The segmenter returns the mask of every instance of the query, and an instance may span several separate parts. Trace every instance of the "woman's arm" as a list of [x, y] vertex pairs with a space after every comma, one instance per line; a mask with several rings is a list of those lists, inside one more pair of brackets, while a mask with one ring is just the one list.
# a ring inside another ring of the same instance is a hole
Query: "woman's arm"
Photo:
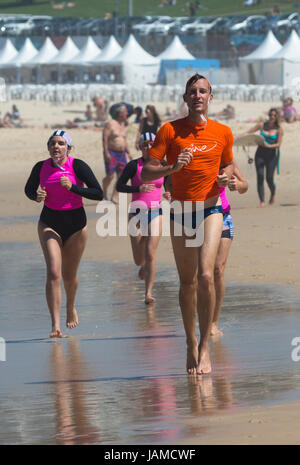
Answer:
[[237, 191], [241, 194], [247, 192], [248, 188], [248, 183], [246, 179], [243, 176], [234, 158], [233, 163], [233, 173], [228, 183], [228, 187], [230, 191]]
[[31, 200], [36, 201], [41, 201], [38, 197], [38, 188], [40, 184], [40, 173], [43, 162], [41, 162], [43, 161], [39, 162], [34, 166], [28, 179], [25, 186], [25, 193], [27, 197]]
[[135, 160], [131, 160], [125, 167], [116, 185], [116, 190], [119, 192], [129, 193], [133, 193], [140, 192], [139, 186], [131, 186], [127, 185], [128, 181], [134, 177], [136, 173], [137, 169], [137, 161]]
[[103, 200], [103, 192], [101, 187], [93, 172], [89, 166], [83, 161], [79, 159], [74, 159], [73, 166], [74, 171], [76, 175], [87, 187], [81, 187], [75, 184], [71, 184], [70, 191], [85, 198], [93, 200]]
[[261, 122], [259, 123], [258, 123], [254, 126], [248, 130], [243, 133], [238, 135], [237, 137], [242, 137], [246, 135], [254, 133], [259, 130], [261, 130], [263, 126], [263, 123]]

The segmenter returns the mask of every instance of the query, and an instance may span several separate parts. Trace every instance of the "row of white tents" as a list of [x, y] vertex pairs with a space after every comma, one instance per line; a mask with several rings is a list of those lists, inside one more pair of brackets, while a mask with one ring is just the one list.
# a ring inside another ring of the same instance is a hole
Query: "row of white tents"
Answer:
[[259, 85], [271, 85], [290, 86], [300, 85], [300, 38], [296, 32], [292, 31], [286, 42], [282, 46], [271, 31], [269, 31], [264, 40], [252, 53], [239, 59], [239, 77], [240, 83]]
[[32, 82], [32, 69], [36, 70], [36, 83], [43, 83], [50, 82], [51, 71], [55, 70], [58, 76], [57, 81], [62, 82], [63, 73], [70, 68], [77, 73], [82, 73], [86, 70], [97, 72], [105, 71], [119, 77], [118, 81], [125, 84], [134, 82], [136, 86], [157, 82], [160, 66], [162, 60], [175, 60], [179, 58], [183, 60], [196, 60], [185, 47], [176, 35], [170, 44], [159, 56], [155, 57], [145, 51], [131, 34], [122, 49], [119, 44], [112, 35], [102, 50], [90, 36], [80, 50], [70, 36], [67, 38], [62, 48], [58, 50], [50, 38], [46, 38], [40, 50], [37, 50], [29, 38], [26, 39], [21, 49], [17, 51], [10, 39], [6, 39], [4, 46], [0, 50], [0, 76], [7, 79], [8, 73], [15, 78], [16, 82]]

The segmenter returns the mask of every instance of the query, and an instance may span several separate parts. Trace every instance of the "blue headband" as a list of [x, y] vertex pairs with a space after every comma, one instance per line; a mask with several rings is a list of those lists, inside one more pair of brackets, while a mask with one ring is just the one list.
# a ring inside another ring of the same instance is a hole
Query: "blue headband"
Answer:
[[64, 138], [66, 142], [69, 147], [72, 145], [71, 138], [69, 134], [63, 130], [55, 130], [51, 135], [48, 141], [49, 142], [52, 137], [56, 136], [60, 136]]

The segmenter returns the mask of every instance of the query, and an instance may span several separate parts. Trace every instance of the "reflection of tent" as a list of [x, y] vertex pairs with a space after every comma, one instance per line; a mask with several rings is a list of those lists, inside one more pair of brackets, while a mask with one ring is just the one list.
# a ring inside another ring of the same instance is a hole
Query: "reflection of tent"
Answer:
[[264, 84], [263, 69], [263, 61], [271, 57], [283, 47], [281, 45], [274, 35], [272, 31], [269, 31], [264, 40], [253, 52], [246, 56], [239, 59], [239, 69], [240, 83], [253, 84]]
[[219, 60], [201, 59], [195, 59], [191, 53], [187, 50], [179, 38], [176, 35], [167, 48], [157, 57], [161, 60], [159, 76], [159, 81], [161, 84], [165, 84], [169, 75], [171, 82], [174, 78], [178, 83], [178, 76], [179, 70], [190, 70], [191, 75], [197, 72], [203, 72], [208, 69], [219, 69], [220, 65]]
[[6, 39], [4, 46], [1, 50], [0, 53], [0, 64], [4, 64], [13, 59], [17, 56], [18, 53], [16, 49], [12, 43], [10, 39]]
[[90, 64], [95, 65], [104, 61], [108, 61], [114, 58], [122, 50], [119, 44], [114, 37], [115, 36], [111, 36], [101, 52], [95, 57], [91, 60]]
[[294, 79], [299, 79], [300, 73], [300, 39], [298, 35], [295, 31], [292, 31], [288, 39], [281, 49], [264, 62], [263, 66], [264, 84], [273, 84], [285, 86], [292, 84]]
[[101, 50], [92, 38], [93, 37], [88, 37], [85, 44], [77, 55], [72, 59], [65, 64], [67, 64], [84, 65], [91, 61], [98, 55], [101, 53]]
[[167, 48], [157, 57], [161, 60], [164, 60], [168, 59], [172, 60], [177, 59], [186, 59], [190, 60], [195, 58], [194, 57], [185, 47], [177, 35], [174, 38]]
[[124, 47], [115, 57], [110, 60], [103, 62], [102, 66], [108, 67], [109, 71], [116, 76], [120, 75], [121, 83], [139, 86], [149, 83], [157, 82], [160, 60], [154, 57], [145, 51], [138, 43], [131, 33]]

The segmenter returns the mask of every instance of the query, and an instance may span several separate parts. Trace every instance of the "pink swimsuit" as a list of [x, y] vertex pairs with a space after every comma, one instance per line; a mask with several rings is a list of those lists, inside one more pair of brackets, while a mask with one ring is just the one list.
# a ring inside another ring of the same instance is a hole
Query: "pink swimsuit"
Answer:
[[74, 157], [68, 156], [67, 160], [62, 167], [64, 168], [64, 172], [58, 167], [52, 165], [52, 159], [50, 158], [43, 163], [40, 173], [40, 183], [41, 187], [45, 188], [47, 192], [47, 196], [45, 201], [45, 205], [52, 210], [71, 210], [79, 208], [83, 206], [82, 197], [73, 193], [60, 185], [60, 179], [62, 175], [68, 177], [73, 184], [83, 187], [84, 183], [77, 178], [74, 172], [73, 165]]
[[[144, 192], [132, 193], [132, 204], [134, 201], [134, 206], [144, 209], [156, 209], [160, 208], [161, 204], [161, 191], [164, 180], [164, 177], [151, 181], [147, 182], [147, 184], [154, 184], [155, 188], [152, 192]], [[132, 186], [139, 186], [144, 184], [141, 178], [141, 173], [143, 166], [144, 161], [142, 157], [137, 160], [137, 170], [135, 175], [131, 181]]]

